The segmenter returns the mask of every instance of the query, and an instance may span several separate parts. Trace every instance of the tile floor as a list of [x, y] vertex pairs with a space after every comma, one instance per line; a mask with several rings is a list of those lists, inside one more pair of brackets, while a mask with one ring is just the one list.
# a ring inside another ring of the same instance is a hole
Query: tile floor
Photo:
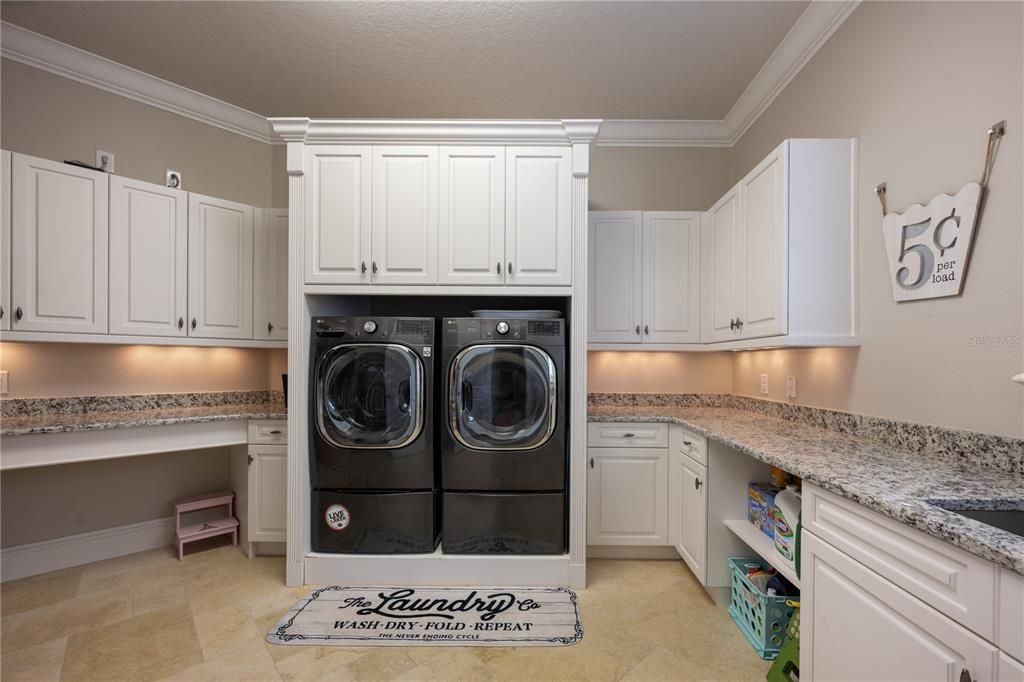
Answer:
[[275, 646], [264, 642], [264, 633], [309, 589], [284, 587], [282, 558], [247, 559], [234, 547], [219, 547], [188, 556], [179, 563], [169, 547], [2, 584], [0, 653], [3, 682], [59, 680], [407, 680], [763, 680], [768, 667], [754, 652], [722, 609], [716, 608], [681, 561], [593, 560], [589, 565], [590, 588], [579, 592], [585, 639], [575, 646], [555, 648], [487, 648], [407, 647], [368, 648]]

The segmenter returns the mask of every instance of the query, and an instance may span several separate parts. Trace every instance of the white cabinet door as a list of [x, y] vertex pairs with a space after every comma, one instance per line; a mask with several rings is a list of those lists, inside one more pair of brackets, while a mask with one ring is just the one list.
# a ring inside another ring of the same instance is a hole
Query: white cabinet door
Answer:
[[253, 207], [207, 196], [189, 193], [188, 253], [189, 271], [188, 306], [190, 319], [188, 332], [191, 337], [253, 339], [253, 238], [254, 228]]
[[305, 283], [310, 284], [368, 284], [370, 280], [369, 266], [371, 257], [371, 148], [366, 146], [312, 145], [306, 147], [307, 187], [305, 258]]
[[438, 148], [429, 146], [399, 147], [373, 147], [372, 223], [371, 278], [375, 284], [433, 284], [437, 282], [438, 180]]
[[570, 285], [572, 281], [571, 166], [571, 152], [569, 148], [547, 147], [507, 147], [506, 158], [506, 283], [516, 285]]
[[700, 212], [643, 212], [643, 341], [653, 343], [700, 343]]
[[742, 237], [739, 242], [739, 259], [738, 282], [741, 302], [738, 313], [741, 322], [739, 338], [753, 338], [786, 334], [788, 330], [787, 262], [788, 242], [786, 211], [786, 145], [782, 144], [739, 183], [742, 212], [740, 220]]
[[708, 342], [731, 340], [737, 337], [734, 323], [738, 313], [738, 276], [737, 259], [740, 236], [739, 228], [740, 210], [739, 186], [733, 188], [702, 216], [702, 304], [701, 308], [702, 324], [701, 341]]
[[287, 520], [287, 446], [265, 446], [253, 445], [249, 447], [248, 496], [248, 542], [284, 542], [286, 538]]
[[588, 262], [588, 341], [598, 343], [633, 343], [641, 343], [642, 267], [641, 258], [642, 244], [641, 211], [592, 211], [589, 215]]
[[805, 529], [803, 535], [801, 642], [801, 671], [807, 679], [822, 682], [833, 680], [893, 680], [910, 681], [959, 680], [963, 670], [968, 669], [973, 680], [991, 680], [995, 677], [998, 652], [995, 647], [844, 554]]
[[11, 274], [10, 270], [11, 258], [11, 152], [4, 150], [0, 152], [0, 330], [9, 330], [12, 312], [10, 304]]
[[188, 200], [184, 191], [112, 175], [110, 182], [110, 334], [180, 337], [186, 337], [188, 253]]
[[19, 154], [12, 154], [12, 269], [11, 304], [14, 308], [11, 328], [18, 331], [106, 333], [108, 328], [108, 174]]
[[288, 327], [288, 209], [258, 209], [255, 224], [254, 265], [254, 290], [255, 294], [254, 313], [254, 335], [256, 339], [275, 340], [286, 340]]
[[677, 550], [701, 583], [706, 583], [707, 506], [706, 489], [707, 469], [684, 455], [678, 455], [680, 466], [681, 501], [680, 528]]
[[588, 472], [588, 543], [595, 545], [668, 545], [667, 512], [667, 450], [640, 448], [589, 448], [588, 453], [591, 466]]
[[439, 151], [439, 219], [438, 258], [439, 282], [443, 284], [495, 285], [504, 283], [505, 259], [505, 149], [501, 147], [441, 147]]

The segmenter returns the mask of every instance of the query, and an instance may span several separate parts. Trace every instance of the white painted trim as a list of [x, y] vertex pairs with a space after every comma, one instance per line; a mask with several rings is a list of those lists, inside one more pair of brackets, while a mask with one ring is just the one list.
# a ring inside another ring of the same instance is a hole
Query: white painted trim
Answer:
[[732, 147], [859, 4], [859, 0], [816, 0], [810, 4], [722, 120], [590, 120], [362, 120], [290, 118], [269, 118], [6, 22], [2, 22], [1, 56], [262, 142], [276, 144], [285, 141], [412, 144], [561, 144], [584, 141], [576, 136], [590, 124], [600, 124], [599, 146], [699, 147]]
[[131, 345], [188, 346], [257, 348], [287, 348], [287, 342], [282, 340], [277, 341], [238, 339], [221, 339], [190, 337], [166, 337], [108, 334], [69, 333], [55, 332], [28, 332], [6, 331], [0, 334], [3, 341], [16, 342], [41, 342]]
[[654, 560], [680, 560], [680, 556], [674, 546], [623, 546], [601, 545], [590, 545], [587, 549], [587, 555], [589, 559], [631, 559]]
[[109, 92], [265, 143], [272, 143], [276, 140], [265, 117], [261, 115], [102, 57], [8, 22], [3, 21], [0, 39], [0, 56]]
[[4, 548], [0, 554], [2, 566], [0, 578], [3, 582], [167, 546], [174, 543], [175, 518], [171, 516], [154, 520], [33, 543]]
[[245, 444], [248, 442], [248, 418], [174, 424], [52, 433], [30, 434], [3, 437], [0, 458], [0, 470], [9, 470], [171, 452]]
[[319, 295], [391, 295], [414, 296], [441, 296], [445, 295], [466, 296], [571, 296], [572, 290], [571, 286], [461, 285], [419, 285], [414, 287], [406, 285], [381, 285], [373, 284], [361, 285], [357, 284], [347, 285], [305, 284], [301, 288], [304, 294]]
[[767, 337], [733, 341], [684, 344], [637, 344], [615, 343], [590, 343], [587, 347], [587, 351], [657, 352], [708, 352], [810, 347], [861, 347], [861, 337], [849, 336], [795, 336], [787, 335], [778, 337]]

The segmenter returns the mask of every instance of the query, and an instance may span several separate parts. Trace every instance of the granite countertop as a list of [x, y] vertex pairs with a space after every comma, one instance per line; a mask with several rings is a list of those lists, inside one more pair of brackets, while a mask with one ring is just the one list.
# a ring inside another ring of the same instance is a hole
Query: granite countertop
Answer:
[[928, 503], [928, 499], [975, 509], [1024, 509], [1024, 474], [983, 465], [968, 458], [906, 449], [794, 421], [729, 407], [692, 407], [590, 406], [587, 417], [594, 422], [658, 422], [677, 423], [839, 495], [1024, 576], [1024, 538]]
[[92, 396], [57, 399], [30, 399], [2, 401], [3, 415], [0, 421], [0, 436], [8, 437], [38, 434], [60, 433], [244, 419], [287, 419], [287, 412], [280, 393], [269, 391], [244, 391], [237, 392], [180, 394], [149, 394], [118, 396]]

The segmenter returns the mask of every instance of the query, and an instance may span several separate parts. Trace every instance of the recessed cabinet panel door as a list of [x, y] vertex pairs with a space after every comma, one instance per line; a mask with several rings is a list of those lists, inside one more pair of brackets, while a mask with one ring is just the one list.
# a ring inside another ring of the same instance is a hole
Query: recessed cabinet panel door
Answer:
[[806, 529], [803, 534], [801, 641], [802, 676], [823, 682], [833, 680], [960, 680], [965, 668], [973, 680], [993, 680], [998, 652], [995, 647], [820, 539]]
[[667, 518], [667, 451], [662, 449], [620, 448], [590, 448], [587, 455], [594, 464], [588, 470], [588, 543], [596, 545], [668, 545]]
[[682, 502], [679, 542], [677, 549], [682, 557], [702, 584], [706, 583], [706, 553], [707, 521], [706, 490], [707, 470], [684, 455], [678, 455], [680, 459], [681, 473], [680, 478]]
[[305, 282], [309, 284], [366, 284], [370, 283], [371, 235], [371, 149], [367, 146], [325, 146], [307, 146], [308, 175], [307, 180]]
[[11, 152], [5, 150], [0, 152], [0, 330], [9, 330], [12, 313], [10, 305], [11, 275], [11, 172], [12, 157]]
[[698, 343], [700, 339], [699, 303], [700, 299], [700, 212], [643, 212], [643, 341], [653, 343]]
[[502, 284], [505, 279], [504, 250], [505, 246], [505, 150], [501, 147], [441, 147], [440, 152], [439, 208], [440, 212], [439, 239], [439, 281], [443, 284], [485, 285]]
[[108, 174], [18, 154], [13, 154], [12, 165], [12, 329], [18, 331], [104, 333], [108, 332]]
[[589, 330], [588, 341], [596, 343], [641, 343], [641, 213], [637, 211], [596, 211], [589, 214], [588, 258], [588, 320]]
[[702, 216], [702, 235], [701, 242], [703, 250], [702, 265], [702, 342], [733, 340], [738, 334], [733, 323], [738, 315], [737, 303], [738, 291], [737, 253], [739, 246], [739, 187], [734, 187]]
[[187, 252], [188, 208], [187, 195], [184, 191], [114, 176], [110, 180], [110, 334], [169, 336], [186, 336], [187, 296]]
[[506, 283], [517, 285], [568, 285], [572, 284], [571, 165], [571, 150], [567, 148], [543, 147], [535, 148], [509, 147], [506, 151], [507, 167], [506, 218]]
[[248, 480], [249, 490], [249, 540], [259, 542], [284, 541], [287, 527], [287, 448], [283, 446], [249, 446], [250, 459]]
[[195, 194], [189, 194], [189, 336], [208, 338], [253, 338], [253, 210], [251, 206]]
[[373, 151], [372, 282], [383, 284], [432, 284], [437, 282], [437, 223], [438, 151], [436, 147], [374, 147]]
[[255, 310], [254, 330], [255, 338], [270, 340], [287, 340], [288, 323], [288, 209], [256, 209], [260, 218], [255, 221], [254, 272]]
[[788, 330], [787, 295], [787, 243], [785, 191], [785, 144], [777, 149], [740, 182], [742, 214], [742, 237], [740, 241], [740, 290], [742, 303], [739, 316], [742, 324], [738, 338], [753, 338], [785, 334]]

